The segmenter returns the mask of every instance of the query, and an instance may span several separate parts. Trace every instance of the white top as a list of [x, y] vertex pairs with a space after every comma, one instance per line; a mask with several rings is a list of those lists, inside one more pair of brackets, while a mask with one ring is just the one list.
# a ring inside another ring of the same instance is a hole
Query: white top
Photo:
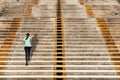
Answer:
[[28, 37], [27, 41], [25, 36], [24, 40], [24, 44], [25, 42], [24, 46], [27, 47], [31, 47], [31, 41], [30, 43], [31, 37]]

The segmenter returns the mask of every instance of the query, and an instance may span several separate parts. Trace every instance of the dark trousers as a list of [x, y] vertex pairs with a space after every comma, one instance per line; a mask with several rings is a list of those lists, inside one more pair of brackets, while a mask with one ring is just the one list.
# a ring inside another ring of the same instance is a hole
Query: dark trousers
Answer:
[[25, 51], [25, 54], [26, 64], [30, 58], [30, 55], [31, 47], [24, 47]]

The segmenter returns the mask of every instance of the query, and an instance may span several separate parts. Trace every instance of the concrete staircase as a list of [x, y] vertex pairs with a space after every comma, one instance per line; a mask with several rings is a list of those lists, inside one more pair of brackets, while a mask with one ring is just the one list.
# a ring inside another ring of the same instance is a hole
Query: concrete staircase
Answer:
[[[110, 57], [103, 39], [100, 32], [99, 33], [99, 29], [97, 29], [97, 25], [89, 24], [88, 25], [87, 22], [92, 21], [97, 22], [93, 19], [94, 20], [86, 19], [81, 20], [77, 19], [78, 21], [78, 23], [81, 23], [81, 21], [86, 22], [86, 24], [77, 24], [77, 22], [71, 24], [71, 20], [65, 20], [66, 24], [65, 25], [65, 38], [66, 44], [64, 45], [67, 45], [65, 49], [66, 49], [66, 57], [67, 65], [70, 65], [67, 67], [68, 73], [67, 71], [67, 76], [72, 76], [73, 80], [77, 77], [79, 78], [83, 78], [83, 80], [91, 79], [96, 78], [101, 78], [101, 80], [117, 80], [118, 76], [116, 75], [115, 66], [113, 65]], [[73, 19], [72, 23], [74, 21]], [[73, 25], [74, 27], [71, 26]], [[110, 78], [112, 79], [107, 79]], [[99, 79], [94, 79], [97, 80]], [[67, 80], [69, 80], [68, 78]]]
[[[120, 7], [117, 0], [110, 2], [107, 0], [96, 1], [90, 0], [89, 1], [85, 0], [39, 0], [34, 0], [26, 1], [22, 0], [19, 2], [9, 3], [6, 8], [5, 12], [0, 18], [0, 25], [3, 25], [0, 29], [0, 80], [119, 80], [119, 73], [120, 69], [119, 62], [120, 58], [119, 49], [120, 45], [119, 36], [119, 13], [118, 11]], [[25, 65], [25, 56], [23, 42], [26, 33], [30, 32], [32, 39], [32, 44], [31, 59], [28, 66]], [[98, 2], [106, 4], [104, 6], [112, 6], [113, 9], [117, 8], [116, 10], [112, 10], [109, 15], [105, 16], [105, 11], [109, 11], [109, 7], [104, 10]], [[92, 13], [92, 17], [87, 15]], [[101, 13], [97, 13], [97, 11], [101, 11]], [[117, 12], [116, 16], [113, 14]], [[87, 9], [86, 7], [87, 4]]]
[[[13, 45], [12, 51], [9, 54], [10, 58], [9, 56], [7, 63], [6, 68], [4, 71], [4, 76], [10, 76], [22, 78], [25, 77], [23, 78], [31, 77], [36, 78], [48, 76], [53, 76], [54, 60], [54, 55], [53, 57], [54, 51], [54, 42], [53, 44], [54, 38], [54, 25], [49, 25], [49, 30], [46, 26], [47, 23], [47, 25], [53, 23], [50, 19], [49, 21], [44, 20], [46, 24], [42, 23], [39, 23], [41, 20], [30, 18], [28, 19], [26, 19], [21, 26], [18, 32], [17, 31], [17, 36], [15, 41]], [[24, 47], [22, 41], [24, 37], [27, 32], [29, 32], [31, 34], [33, 47], [32, 50], [31, 55], [32, 53], [31, 60], [28, 67], [25, 66], [25, 58]], [[37, 22], [37, 23], [38, 24], [34, 23], [35, 22]], [[33, 22], [31, 20], [35, 21]], [[32, 24], [30, 23], [32, 22]]]

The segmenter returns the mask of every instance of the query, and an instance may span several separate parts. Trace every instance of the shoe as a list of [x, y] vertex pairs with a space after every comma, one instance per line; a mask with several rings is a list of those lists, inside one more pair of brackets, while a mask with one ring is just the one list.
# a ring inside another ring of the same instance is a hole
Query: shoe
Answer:
[[26, 63], [26, 66], [28, 66], [28, 63]]

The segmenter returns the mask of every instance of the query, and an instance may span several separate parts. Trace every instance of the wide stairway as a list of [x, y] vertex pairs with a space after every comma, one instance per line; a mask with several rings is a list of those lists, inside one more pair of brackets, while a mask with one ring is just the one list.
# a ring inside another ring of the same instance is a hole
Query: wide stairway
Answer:
[[[120, 47], [120, 0], [11, 0], [8, 2], [0, 1], [4, 3], [0, 5], [0, 45], [0, 80], [119, 80], [120, 78], [120, 51], [119, 53]], [[23, 40], [26, 34], [26, 33], [30, 33], [32, 41], [32, 47], [30, 59], [27, 67], [25, 64], [25, 56]]]

